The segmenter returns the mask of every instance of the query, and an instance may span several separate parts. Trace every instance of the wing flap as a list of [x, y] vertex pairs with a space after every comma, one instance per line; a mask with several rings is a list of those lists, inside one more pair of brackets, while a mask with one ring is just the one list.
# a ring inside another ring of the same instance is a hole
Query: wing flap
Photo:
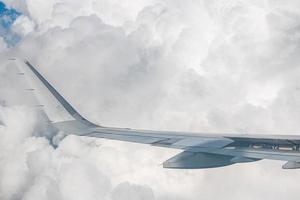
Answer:
[[115, 134], [99, 132], [95, 132], [88, 135], [86, 136], [92, 137], [109, 139], [113, 140], [117, 140], [131, 142], [147, 144], [150, 144], [165, 140], [165, 138], [158, 137], [152, 136], [154, 137], [148, 136], [136, 135], [118, 134], [115, 133]]
[[296, 151], [289, 151], [277, 150], [261, 149], [243, 148], [226, 149], [228, 148], [219, 149], [205, 148], [194, 147], [189, 149], [188, 150], [188, 151], [195, 152], [212, 153], [216, 154], [227, 155], [237, 157], [243, 157], [259, 159], [267, 159], [276, 160], [291, 161], [300, 162], [300, 152]]
[[289, 161], [283, 165], [282, 168], [285, 169], [299, 169], [300, 167], [300, 163], [299, 162]]
[[89, 134], [83, 135], [85, 136], [109, 139], [140, 143], [149, 144], [156, 146], [180, 149], [185, 149], [196, 146], [210, 148], [222, 148], [233, 142], [233, 140], [227, 138], [219, 137], [213, 137], [199, 136], [177, 135], [162, 133], [164, 132], [155, 133], [151, 131], [141, 131], [129, 129], [103, 128], [93, 128]]

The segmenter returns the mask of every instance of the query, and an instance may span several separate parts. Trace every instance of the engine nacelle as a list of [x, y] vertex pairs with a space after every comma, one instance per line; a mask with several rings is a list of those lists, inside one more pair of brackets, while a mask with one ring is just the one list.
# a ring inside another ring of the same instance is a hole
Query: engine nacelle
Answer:
[[237, 163], [241, 163], [252, 162], [260, 160], [260, 159], [249, 158], [240, 156], [233, 156], [217, 154], [210, 153], [196, 152], [185, 151], [181, 153], [180, 153], [173, 157], [163, 163], [163, 167], [166, 168], [188, 169], [190, 169], [213, 168], [226, 166], [231, 165]]
[[236, 163], [231, 160], [235, 157], [229, 156], [216, 154], [206, 153], [196, 152], [198, 153], [185, 151], [181, 153], [180, 153], [164, 162], [163, 165], [164, 168], [168, 168], [187, 169], [194, 169], [209, 168], [213, 168], [225, 166], [230, 165]]

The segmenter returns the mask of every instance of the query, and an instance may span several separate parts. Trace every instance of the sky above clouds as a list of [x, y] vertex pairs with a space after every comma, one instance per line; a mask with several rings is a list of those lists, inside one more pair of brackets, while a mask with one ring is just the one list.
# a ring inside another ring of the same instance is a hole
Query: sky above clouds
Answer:
[[66, 137], [55, 150], [46, 138], [35, 136], [48, 135], [47, 130], [41, 128], [43, 123], [30, 105], [35, 100], [23, 91], [24, 84], [16, 77], [13, 67], [7, 58], [17, 56], [29, 59], [68, 100], [86, 117], [101, 125], [161, 130], [276, 134], [299, 134], [300, 128], [300, 67], [300, 3], [296, 0], [222, 1], [218, 0], [138, 0], [134, 1], [124, 0], [46, 0], [4, 0], [6, 7], [0, 3], [0, 136], [0, 200], [33, 200], [37, 199], [78, 200], [106, 199], [111, 200], [139, 200], [250, 199], [298, 199], [298, 170], [286, 171], [281, 169], [282, 162], [266, 161], [207, 170], [168, 170], [162, 168], [161, 163], [179, 151], [141, 145], [72, 136]]
[[17, 43], [19, 40], [20, 39], [18, 35], [12, 31], [11, 32], [11, 27], [12, 25], [16, 19], [20, 14], [19, 12], [12, 8], [7, 8], [5, 4], [2, 2], [0, 2], [0, 35], [2, 38], [7, 44], [7, 45], [11, 46]]

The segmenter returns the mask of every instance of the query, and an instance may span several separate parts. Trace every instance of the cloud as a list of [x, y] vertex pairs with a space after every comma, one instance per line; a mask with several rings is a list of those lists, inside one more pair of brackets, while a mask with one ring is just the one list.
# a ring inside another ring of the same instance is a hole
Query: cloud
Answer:
[[283, 4], [277, 1], [184, 1], [153, 1], [141, 0], [134, 3], [126, 1], [46, 1], [5, 1], [9, 6], [13, 6], [24, 14], [13, 24], [13, 29], [23, 37], [16, 47], [8, 49], [4, 46], [0, 61], [3, 66], [0, 70], [1, 120], [5, 126], [0, 126], [0, 199], [200, 199], [246, 199], [267, 199], [298, 198], [297, 171], [284, 171], [280, 169], [281, 162], [269, 161], [236, 165], [224, 168], [207, 170], [165, 170], [159, 164], [179, 151], [141, 145], [69, 136], [62, 140], [58, 148], [54, 150], [47, 140], [36, 135], [50, 135], [46, 130], [37, 128], [43, 123], [27, 105], [33, 102], [29, 94], [20, 99], [18, 91], [24, 86], [16, 80], [12, 66], [5, 59], [10, 56], [19, 55], [30, 59], [49, 80], [84, 116], [100, 124], [111, 126], [166, 130], [177, 130], [207, 132], [225, 132], [279, 134], [296, 134], [299, 129], [299, 55], [299, 14], [297, 1], [288, 1]]
[[3, 51], [6, 49], [6, 45], [3, 39], [1, 37], [0, 42], [0, 50]]
[[2, 2], [0, 2], [0, 35], [5, 42], [10, 46], [16, 44], [20, 38], [15, 33], [11, 31], [11, 26], [16, 19], [17, 19], [20, 14], [19, 12], [12, 8], [7, 8], [5, 4]]
[[20, 18], [19, 16], [13, 24], [12, 27], [13, 32], [17, 33], [19, 35], [23, 36], [23, 37], [29, 33], [33, 31], [34, 27], [34, 23], [26, 16], [20, 16]]
[[141, 186], [137, 185], [131, 185], [128, 183], [122, 183], [117, 186], [112, 193], [112, 199], [114, 200], [127, 199], [138, 200], [143, 199], [148, 200], [152, 200], [154, 199], [154, 195], [151, 189], [151, 188]]

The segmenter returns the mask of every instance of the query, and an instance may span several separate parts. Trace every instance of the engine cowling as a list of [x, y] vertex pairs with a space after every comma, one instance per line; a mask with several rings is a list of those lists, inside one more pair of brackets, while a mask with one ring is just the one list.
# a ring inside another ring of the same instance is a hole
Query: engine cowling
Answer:
[[213, 168], [225, 166], [230, 165], [235, 163], [236, 162], [232, 162], [233, 157], [231, 156], [222, 155], [216, 154], [206, 153], [196, 152], [198, 153], [185, 151], [181, 153], [180, 153], [164, 162], [163, 165], [164, 168], [168, 168], [187, 169], [194, 169], [209, 168]]

